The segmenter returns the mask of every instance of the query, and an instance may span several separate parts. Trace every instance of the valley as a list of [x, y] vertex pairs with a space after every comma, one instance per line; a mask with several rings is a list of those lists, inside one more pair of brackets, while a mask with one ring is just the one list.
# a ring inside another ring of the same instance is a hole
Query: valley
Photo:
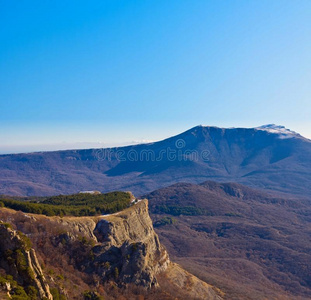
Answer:
[[[155, 228], [161, 240], [175, 261], [200, 278], [217, 286], [224, 291], [229, 299], [310, 299], [311, 295], [311, 245], [310, 241], [311, 227], [311, 206], [310, 201], [303, 201], [299, 199], [278, 197], [235, 183], [228, 183], [224, 184], [208, 181], [198, 185], [186, 183], [180, 183], [153, 192], [146, 196], [150, 202], [150, 211], [155, 224], [160, 224]], [[158, 210], [162, 206], [179, 208], [179, 210]], [[173, 222], [159, 222], [166, 219], [173, 219]]]

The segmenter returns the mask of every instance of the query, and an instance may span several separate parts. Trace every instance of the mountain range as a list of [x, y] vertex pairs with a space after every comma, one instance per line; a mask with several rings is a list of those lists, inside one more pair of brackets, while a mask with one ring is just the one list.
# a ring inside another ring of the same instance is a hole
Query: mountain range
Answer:
[[179, 182], [199, 183], [209, 179], [221, 182], [236, 182], [261, 189], [296, 195], [303, 197], [309, 197], [311, 193], [308, 187], [311, 182], [311, 141], [284, 127], [273, 124], [254, 128], [221, 128], [209, 126], [198, 126], [176, 136], [157, 142], [152, 143], [105, 149], [72, 150], [0, 155], [0, 194], [27, 196], [40, 196], [75, 193], [84, 190], [99, 190], [103, 192], [115, 190], [129, 190], [139, 195]]
[[[177, 298], [189, 299], [185, 292], [191, 294], [190, 298], [228, 299], [232, 300], [251, 299], [311, 299], [311, 245], [310, 241], [311, 207], [310, 197], [311, 169], [311, 141], [284, 127], [271, 124], [254, 128], [222, 128], [207, 126], [198, 126], [176, 136], [158, 142], [117, 148], [76, 150], [0, 155], [0, 194], [23, 197], [11, 197], [38, 205], [42, 196], [76, 193], [80, 191], [107, 191], [122, 190], [135, 192], [138, 203], [125, 212], [111, 215], [97, 225], [98, 217], [44, 217], [37, 215], [29, 215], [3, 208], [1, 218], [5, 223], [14, 220], [13, 227], [33, 237], [34, 249], [48, 263], [54, 246], [62, 250], [62, 262], [57, 268], [70, 279], [70, 272], [66, 273], [72, 246], [77, 244], [71, 233], [63, 237], [57, 226], [49, 226], [58, 229], [46, 239], [48, 247], [42, 248], [42, 237], [36, 237], [39, 225], [58, 220], [80, 232], [82, 227], [97, 243], [112, 241], [105, 249], [87, 244], [77, 248], [87, 255], [83, 262], [77, 254], [77, 270], [105, 278], [112, 277], [121, 284], [133, 277], [129, 270], [137, 270], [135, 279], [144, 281], [143, 286], [150, 285], [155, 277], [160, 287], [161, 299], [170, 293], [170, 297], [182, 292]], [[75, 291], [80, 293], [93, 287], [88, 285], [89, 277]], [[149, 199], [149, 210], [159, 240], [153, 230], [148, 213], [147, 201], [138, 200], [143, 198]], [[139, 253], [146, 253], [142, 256], [132, 256], [143, 241], [147, 241]], [[170, 267], [161, 275], [157, 274], [157, 264]], [[2, 224], [4, 234], [16, 235], [6, 224]], [[158, 254], [168, 253], [182, 268], [175, 264], [169, 264], [167, 256]], [[132, 290], [134, 294], [153, 298], [146, 292]], [[104, 234], [94, 238], [94, 226]], [[107, 296], [115, 293], [106, 285]], [[143, 269], [145, 256], [150, 265]], [[2, 206], [13, 200], [8, 197]], [[193, 290], [179, 289], [186, 285]], [[58, 291], [51, 280], [54, 293]], [[136, 227], [145, 222], [146, 227]], [[133, 217], [133, 222], [126, 224]], [[153, 295], [157, 300], [160, 295]], [[104, 270], [108, 275], [102, 276]], [[159, 241], [166, 247], [160, 246]]]

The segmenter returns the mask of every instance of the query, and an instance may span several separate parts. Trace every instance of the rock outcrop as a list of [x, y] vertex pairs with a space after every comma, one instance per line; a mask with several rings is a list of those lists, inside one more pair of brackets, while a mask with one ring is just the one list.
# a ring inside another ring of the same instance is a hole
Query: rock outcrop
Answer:
[[[1, 253], [0, 266], [20, 284], [25, 287], [33, 286], [37, 291], [40, 299], [47, 299], [52, 300], [53, 298], [50, 292], [49, 286], [46, 281], [40, 265], [37, 258], [35, 251], [31, 246], [30, 240], [21, 233], [11, 228], [9, 224], [4, 223], [0, 223], [0, 237], [1, 241], [0, 246], [0, 255]], [[10, 295], [10, 282], [7, 285], [8, 294]]]
[[[95, 249], [96, 257], [94, 265], [102, 260], [106, 262], [108, 261], [111, 266], [115, 276], [121, 283], [133, 283], [147, 287], [158, 286], [156, 275], [161, 272], [166, 270], [170, 262], [166, 251], [159, 241], [158, 235], [154, 232], [152, 222], [148, 213], [148, 204], [147, 200], [143, 200], [128, 209], [118, 213], [105, 217], [98, 221], [94, 231], [97, 241], [102, 244]], [[107, 268], [99, 268], [98, 272], [105, 277], [107, 273]]]
[[86, 268], [87, 272], [99, 275], [105, 281], [113, 280], [122, 285], [132, 283], [146, 288], [168, 286], [177, 295], [182, 295], [177, 298], [198, 299], [222, 299], [212, 286], [204, 282], [187, 272], [178, 265], [174, 263], [170, 262], [169, 256], [166, 250], [161, 244], [158, 237], [153, 228], [153, 224], [148, 211], [148, 200], [142, 200], [129, 208], [115, 214], [98, 217], [81, 217], [83, 218], [69, 217], [59, 219], [60, 222], [70, 228], [70, 234], [76, 233], [83, 234], [89, 238], [94, 240], [95, 244], [92, 250], [94, 256], [92, 260], [86, 262]]
[[[38, 228], [45, 225], [45, 242], [51, 246], [42, 251], [36, 243], [38, 253], [50, 264], [50, 259], [46, 257], [53, 251], [52, 255], [60, 260], [70, 260], [71, 273], [75, 270], [89, 282], [93, 282], [91, 286], [96, 288], [100, 285], [118, 287], [120, 291], [126, 289], [130, 290], [138, 287], [147, 295], [151, 293], [160, 293], [160, 299], [164, 294], [167, 299], [221, 299], [217, 290], [181, 268], [179, 265], [172, 263], [166, 250], [161, 244], [158, 237], [153, 228], [152, 221], [148, 213], [148, 200], [141, 200], [124, 210], [115, 214], [92, 217], [50, 217], [29, 214], [18, 217], [24, 221], [32, 224], [26, 228]], [[9, 250], [14, 251], [22, 250], [26, 268], [32, 276], [28, 277], [17, 268], [12, 267], [2, 259], [0, 266], [20, 281], [24, 286], [28, 284], [35, 286], [42, 298], [52, 299], [49, 289], [33, 249], [25, 244], [27, 237], [3, 224], [0, 229], [0, 236], [4, 242], [0, 243], [0, 252], [5, 253]], [[61, 264], [57, 264], [58, 271], [71, 278]], [[57, 280], [49, 275], [48, 279], [54, 291]], [[71, 286], [67, 286], [65, 290], [61, 290], [62, 294], [71, 295]], [[7, 210], [6, 215], [10, 213], [15, 214], [13, 210]], [[32, 232], [27, 232], [32, 238]]]

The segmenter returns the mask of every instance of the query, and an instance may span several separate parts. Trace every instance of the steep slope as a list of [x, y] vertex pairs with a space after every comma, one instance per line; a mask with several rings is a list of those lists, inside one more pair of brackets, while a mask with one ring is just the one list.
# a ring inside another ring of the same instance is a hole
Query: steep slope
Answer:
[[226, 299], [311, 299], [311, 244], [310, 240], [311, 226], [311, 206], [310, 201], [292, 198], [281, 198], [235, 183], [220, 183], [208, 181], [198, 185], [186, 183], [181, 183], [157, 190], [146, 196], [149, 200], [151, 214], [154, 221], [156, 231], [171, 255], [172, 259], [179, 263], [186, 269], [202, 279], [219, 287], [226, 293]]
[[309, 197], [311, 191], [307, 188], [311, 181], [311, 141], [302, 137], [298, 134], [276, 125], [269, 125], [264, 127], [252, 128], [225, 128], [197, 126], [181, 134], [159, 142], [148, 144], [117, 148], [61, 151], [10, 155], [0, 155], [0, 193], [15, 195], [43, 195], [76, 193], [81, 190], [90, 190], [94, 189], [103, 191], [118, 190], [130, 190], [139, 195], [180, 181], [198, 183], [210, 179], [221, 181], [233, 181], [260, 188], [301, 195]]
[[[40, 299], [47, 299], [52, 300], [53, 298], [50, 292], [49, 286], [47, 283], [37, 258], [35, 250], [31, 246], [29, 240], [22, 233], [12, 229], [7, 223], [0, 223], [0, 237], [1, 241], [0, 246], [0, 268], [3, 268], [8, 275], [12, 275], [16, 280], [16, 283], [12, 284], [12, 280], [2, 278], [2, 280], [5, 284], [5, 289], [9, 297], [16, 295], [26, 300], [27, 294], [36, 291]], [[26, 287], [26, 291], [23, 290], [22, 286]]]
[[145, 199], [127, 209], [116, 214], [97, 217], [48, 217], [40, 215], [26, 214], [3, 208], [0, 211], [0, 219], [5, 221], [10, 220], [14, 226], [29, 236], [33, 243], [34, 247], [47, 271], [47, 279], [52, 288], [53, 293], [59, 293], [68, 299], [82, 299], [86, 292], [104, 296], [107, 299], [134, 299], [139, 296], [151, 299], [211, 299], [220, 300], [221, 298], [212, 287], [184, 270], [179, 266], [170, 262], [169, 257], [153, 229], [152, 222], [148, 213], [148, 203]]

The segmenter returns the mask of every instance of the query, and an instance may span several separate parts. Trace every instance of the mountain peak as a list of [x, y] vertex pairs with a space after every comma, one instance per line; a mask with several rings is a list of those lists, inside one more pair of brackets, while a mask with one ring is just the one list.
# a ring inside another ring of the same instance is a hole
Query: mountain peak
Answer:
[[[265, 125], [264, 125], [252, 128], [248, 128], [251, 129], [265, 131], [268, 133], [273, 134], [277, 134], [280, 139], [297, 138], [304, 138], [300, 134], [294, 131], [289, 129], [282, 125], [272, 124], [267, 124]], [[230, 130], [245, 129], [247, 128], [233, 127], [228, 127], [228, 128], [213, 126], [199, 125], [195, 127], [190, 130], [196, 129], [194, 130], [201, 129], [205, 129], [205, 128], [209, 130], [211, 129]]]
[[301, 135], [296, 132], [289, 129], [284, 126], [280, 125], [272, 124], [266, 124], [268, 125], [264, 125], [257, 127], [254, 129], [266, 131], [270, 133], [277, 134], [278, 134], [280, 138], [284, 139], [286, 138], [301, 137]]

